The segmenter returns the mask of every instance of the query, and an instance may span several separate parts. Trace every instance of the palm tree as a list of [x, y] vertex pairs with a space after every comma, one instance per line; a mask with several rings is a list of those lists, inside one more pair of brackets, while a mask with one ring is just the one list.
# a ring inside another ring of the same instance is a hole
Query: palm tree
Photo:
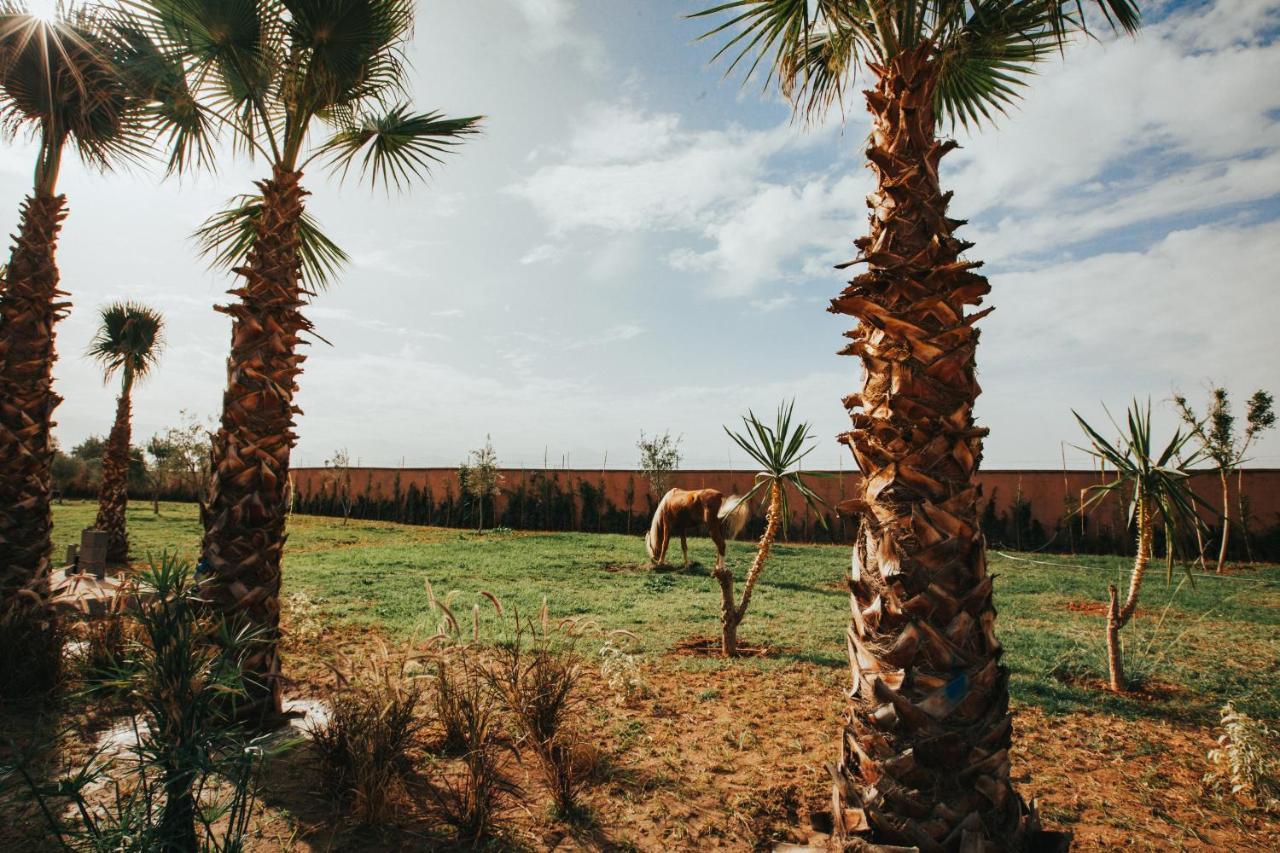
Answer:
[[825, 526], [821, 499], [804, 482], [799, 463], [815, 448], [809, 443], [811, 436], [808, 423], [792, 424], [794, 401], [778, 405], [774, 427], [765, 426], [750, 409], [742, 419], [746, 429], [740, 434], [725, 428], [726, 434], [763, 469], [756, 475], [753, 487], [739, 500], [748, 502], [757, 494], [762, 494], [766, 525], [759, 541], [756, 555], [747, 573], [740, 602], [735, 597], [733, 571], [719, 564], [713, 573], [722, 590], [722, 654], [727, 657], [737, 656], [737, 629], [745, 615], [754, 590], [781, 526], [790, 518], [786, 486], [792, 486], [817, 513], [820, 522]]
[[[233, 259], [242, 284], [231, 292], [237, 301], [217, 309], [232, 318], [231, 347], [220, 427], [214, 441], [212, 485], [202, 513], [205, 532], [201, 570], [210, 576], [206, 594], [229, 616], [247, 621], [261, 640], [244, 665], [257, 686], [246, 716], [273, 717], [280, 709], [279, 600], [290, 452], [294, 442], [294, 397], [305, 357], [298, 349], [312, 327], [300, 309], [327, 276], [308, 282], [302, 272], [308, 258], [303, 170], [321, 157], [345, 174], [354, 164], [375, 185], [402, 187], [427, 172], [450, 149], [478, 129], [479, 117], [449, 118], [437, 112], [414, 113], [405, 102], [406, 65], [403, 52], [415, 19], [412, 0], [251, 0], [214, 4], [199, 0], [138, 0], [122, 33], [137, 48], [131, 68], [141, 80], [166, 81], [176, 68], [189, 89], [240, 150], [266, 161], [270, 171], [250, 197], [238, 199], [231, 212], [213, 218], [204, 232], [207, 247], [224, 259]], [[202, 135], [193, 125], [176, 143], [171, 163], [184, 164], [179, 148]], [[328, 131], [324, 140], [311, 144], [318, 123]]]
[[122, 381], [115, 418], [103, 455], [98, 510], [95, 527], [109, 532], [107, 560], [124, 563], [129, 555], [126, 525], [127, 487], [131, 433], [131, 393], [135, 384], [147, 377], [156, 364], [163, 345], [163, 319], [158, 311], [134, 302], [118, 302], [101, 309], [99, 329], [87, 353], [102, 364], [106, 382], [119, 371]]
[[[871, 130], [865, 153], [878, 185], [868, 198], [870, 234], [856, 240], [857, 262], [868, 265], [831, 304], [830, 310], [857, 318], [844, 353], [862, 360], [863, 388], [844, 399], [854, 427], [842, 437], [864, 477], [857, 496], [841, 506], [862, 520], [851, 573], [852, 613], [847, 645], [854, 680], [833, 792], [837, 833], [852, 843], [914, 846], [927, 850], [1013, 850], [1023, 846], [1038, 822], [1010, 785], [1008, 693], [977, 511], [975, 475], [986, 430], [974, 425], [976, 322], [986, 311], [965, 315], [991, 289], [953, 232], [964, 223], [946, 216], [951, 195], [939, 188], [938, 161], [957, 144], [943, 139], [941, 122], [982, 123], [1014, 102], [1036, 63], [1058, 53], [1076, 33], [1086, 31], [1086, 9], [1079, 0], [731, 0], [698, 14], [726, 17], [707, 36], [727, 39], [717, 56], [777, 84], [800, 116], [818, 121], [851, 92], [856, 74], [867, 73]], [[1136, 0], [1093, 0], [1108, 26], [1133, 32], [1140, 23]]]
[[1200, 500], [1191, 489], [1189, 468], [1209, 455], [1206, 451], [1194, 451], [1184, 458], [1182, 454], [1193, 434], [1176, 431], [1162, 452], [1154, 456], [1151, 434], [1151, 408], [1149, 400], [1144, 410], [1135, 399], [1127, 414], [1126, 431], [1116, 446], [1106, 440], [1077, 413], [1073, 413], [1092, 446], [1084, 450], [1116, 469], [1115, 480], [1089, 487], [1090, 498], [1082, 502], [1081, 511], [1112, 493], [1129, 494], [1128, 521], [1137, 531], [1137, 548], [1125, 602], [1120, 606], [1116, 585], [1108, 584], [1109, 602], [1107, 626], [1107, 643], [1110, 690], [1123, 693], [1125, 686], [1120, 630], [1129, 622], [1136, 610], [1141, 586], [1152, 556], [1156, 522], [1163, 524], [1169, 558], [1167, 565], [1171, 581], [1174, 550], [1179, 532], [1189, 528], [1198, 529], [1202, 523], [1196, 508]]
[[21, 205], [18, 228], [0, 290], [0, 605], [10, 600], [17, 589], [33, 587], [37, 597], [45, 595], [50, 564], [52, 518], [50, 512], [53, 412], [61, 399], [52, 388], [56, 325], [70, 304], [62, 299], [55, 253], [59, 232], [67, 212], [66, 198], [56, 191], [64, 151], [72, 147], [86, 165], [105, 170], [115, 162], [137, 156], [142, 146], [144, 105], [125, 86], [110, 61], [110, 38], [98, 20], [82, 10], [50, 21], [24, 12], [20, 4], [0, 3], [0, 127], [8, 138], [29, 133], [38, 145], [32, 192]]

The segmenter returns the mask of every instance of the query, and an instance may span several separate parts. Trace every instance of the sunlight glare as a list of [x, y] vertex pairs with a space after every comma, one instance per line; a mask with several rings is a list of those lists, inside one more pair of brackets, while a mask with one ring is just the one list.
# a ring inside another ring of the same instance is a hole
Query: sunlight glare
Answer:
[[50, 22], [59, 17], [59, 4], [58, 0], [27, 0], [27, 7], [29, 14], [43, 21]]

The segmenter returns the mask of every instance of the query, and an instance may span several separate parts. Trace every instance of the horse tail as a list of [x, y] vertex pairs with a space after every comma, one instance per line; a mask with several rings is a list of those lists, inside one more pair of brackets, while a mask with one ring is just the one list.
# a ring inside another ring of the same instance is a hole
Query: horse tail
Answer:
[[649, 531], [646, 533], [645, 542], [648, 555], [652, 559], [657, 559], [657, 549], [661, 540], [661, 531], [667, 500], [671, 493], [670, 490], [660, 501], [655, 510]]
[[750, 514], [750, 508], [748, 503], [743, 497], [736, 495], [730, 495], [724, 500], [718, 513], [718, 517], [722, 523], [722, 529], [727, 539], [736, 539], [745, 526]]

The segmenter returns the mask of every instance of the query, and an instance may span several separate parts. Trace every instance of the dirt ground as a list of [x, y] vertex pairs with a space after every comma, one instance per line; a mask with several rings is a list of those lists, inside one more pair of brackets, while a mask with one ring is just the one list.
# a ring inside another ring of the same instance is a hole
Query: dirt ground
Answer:
[[[550, 800], [530, 762], [511, 763], [508, 769], [525, 793], [501, 816], [506, 835], [495, 849], [625, 851], [768, 850], [780, 842], [821, 847], [828, 838], [820, 831], [831, 793], [825, 764], [834, 759], [834, 740], [840, 724], [845, 673], [804, 663], [746, 660], [723, 666], [692, 654], [684, 647], [643, 665], [647, 696], [624, 703], [612, 694], [592, 661], [585, 678], [586, 710], [576, 722], [595, 774], [586, 794], [592, 819], [573, 829], [551, 817]], [[1034, 708], [1017, 708], [1013, 774], [1023, 796], [1036, 801], [1047, 827], [1075, 833], [1075, 850], [1160, 850], [1271, 851], [1280, 837], [1280, 821], [1209, 794], [1202, 780], [1214, 733], [1194, 726], [1080, 713], [1051, 717]], [[392, 822], [372, 830], [352, 827], [340, 807], [322, 793], [315, 759], [304, 745], [277, 759], [265, 774], [261, 813], [250, 838], [251, 851], [366, 851], [442, 849], [438, 826], [424, 792], [434, 774], [447, 771], [425, 755]], [[356, 662], [376, 644], [374, 632], [301, 624], [291, 635], [287, 665], [294, 679], [287, 692], [294, 698], [322, 698], [330, 692], [334, 676], [326, 662], [341, 656]], [[34, 810], [10, 810], [10, 851], [56, 849], [42, 835]], [[64, 743], [81, 750], [112, 723], [108, 709], [74, 718]]]
[[[511, 846], [537, 850], [605, 850], [682, 851], [771, 849], [776, 842], [823, 845], [822, 818], [831, 806], [827, 763], [835, 759], [834, 739], [842, 718], [845, 672], [801, 663], [763, 667], [748, 660], [722, 667], [692, 657], [680, 648], [642, 669], [650, 695], [626, 704], [617, 701], [594, 667], [587, 668], [587, 711], [580, 720], [584, 742], [595, 750], [596, 780], [587, 792], [595, 824], [573, 831], [550, 817], [549, 800], [530, 765], [511, 767], [526, 796], [506, 813]], [[1017, 710], [1013, 775], [1025, 799], [1035, 799], [1047, 827], [1074, 832], [1076, 850], [1154, 850], [1273, 851], [1280, 836], [1280, 821], [1209, 793], [1202, 780], [1215, 735], [1209, 729], [1175, 723], [1079, 713], [1051, 717], [1035, 708], [1021, 707]], [[296, 811], [286, 816], [288, 796], [274, 803], [268, 794], [268, 815], [255, 850], [422, 850], [423, 815], [408, 804], [397, 829], [356, 832], [335, 824], [333, 807], [317, 801], [313, 820]], [[294, 672], [304, 673], [295, 690], [308, 686], [319, 696], [331, 681], [326, 667], [294, 650]], [[349, 634], [343, 644], [353, 656], [367, 638]], [[293, 786], [306, 786], [304, 761]], [[272, 822], [292, 827], [288, 832], [270, 830]]]

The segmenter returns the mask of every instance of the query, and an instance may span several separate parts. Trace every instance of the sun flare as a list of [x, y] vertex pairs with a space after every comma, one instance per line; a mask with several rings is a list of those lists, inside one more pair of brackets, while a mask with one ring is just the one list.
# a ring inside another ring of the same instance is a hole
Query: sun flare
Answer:
[[27, 0], [26, 4], [29, 14], [43, 21], [50, 22], [58, 18], [63, 5], [57, 0]]

